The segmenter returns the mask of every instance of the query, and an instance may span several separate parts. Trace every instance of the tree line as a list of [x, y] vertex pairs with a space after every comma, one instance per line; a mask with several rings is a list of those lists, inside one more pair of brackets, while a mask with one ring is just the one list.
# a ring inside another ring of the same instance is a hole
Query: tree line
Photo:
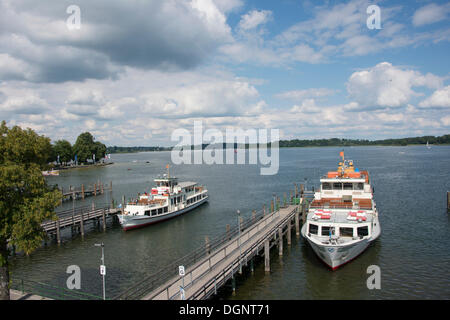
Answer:
[[98, 141], [94, 141], [94, 138], [90, 132], [84, 132], [78, 136], [74, 145], [72, 146], [69, 141], [65, 140], [57, 140], [52, 147], [52, 152], [50, 156], [49, 162], [57, 161], [59, 156], [59, 163], [66, 164], [71, 161], [74, 161], [76, 156], [78, 163], [86, 163], [88, 159], [93, 159], [95, 154], [95, 161], [99, 160], [105, 156], [107, 148], [104, 144]]
[[327, 139], [305, 140], [293, 139], [295, 140], [279, 140], [279, 147], [309, 147], [332, 146], [368, 146], [372, 145], [393, 146], [419, 145], [428, 143], [431, 144], [450, 144], [450, 135], [444, 135], [442, 136], [430, 136], [414, 137], [394, 139], [373, 140], [355, 139], [343, 139], [335, 138]]

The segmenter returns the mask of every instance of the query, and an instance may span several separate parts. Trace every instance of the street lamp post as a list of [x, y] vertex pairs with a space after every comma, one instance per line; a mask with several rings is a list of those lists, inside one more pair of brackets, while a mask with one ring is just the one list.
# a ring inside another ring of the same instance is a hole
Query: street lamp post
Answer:
[[96, 247], [101, 247], [102, 251], [101, 263], [102, 263], [100, 267], [100, 274], [102, 275], [103, 289], [103, 300], [106, 300], [105, 289], [105, 282], [106, 268], [104, 258], [104, 244], [102, 243], [100, 244], [95, 244]]

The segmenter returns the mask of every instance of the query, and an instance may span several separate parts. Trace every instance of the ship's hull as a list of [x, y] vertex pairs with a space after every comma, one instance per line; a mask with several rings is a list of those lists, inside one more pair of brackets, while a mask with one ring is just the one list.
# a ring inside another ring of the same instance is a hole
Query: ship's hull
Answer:
[[311, 240], [306, 234], [305, 225], [302, 228], [302, 234], [307, 240], [309, 244], [318, 257], [327, 265], [333, 270], [335, 270], [341, 266], [353, 260], [365, 251], [370, 244], [379, 236], [380, 232], [379, 225], [377, 221], [374, 232], [372, 237], [362, 239], [356, 242], [353, 242], [349, 244], [337, 245], [331, 245], [319, 244], [316, 242]]
[[206, 197], [195, 203], [189, 206], [182, 209], [161, 215], [152, 217], [143, 215], [130, 216], [128, 215], [118, 215], [119, 221], [122, 227], [125, 231], [143, 227], [170, 219], [176, 217], [194, 209], [208, 201], [208, 195]]

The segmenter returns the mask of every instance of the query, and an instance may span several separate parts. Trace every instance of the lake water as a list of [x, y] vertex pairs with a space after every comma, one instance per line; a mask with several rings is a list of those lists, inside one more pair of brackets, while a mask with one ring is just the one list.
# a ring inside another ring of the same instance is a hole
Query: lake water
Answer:
[[[381, 237], [358, 258], [334, 272], [330, 271], [315, 255], [304, 239], [296, 239], [294, 234], [291, 247], [284, 245], [284, 256], [279, 259], [277, 249], [271, 252], [271, 274], [264, 273], [264, 263], [256, 264], [254, 273], [239, 281], [235, 296], [227, 288], [221, 292], [219, 299], [450, 299], [450, 215], [446, 211], [446, 193], [450, 188], [450, 146], [434, 146], [429, 150], [423, 146], [403, 147], [357, 147], [345, 148], [346, 158], [355, 160], [356, 167], [369, 170], [379, 212], [382, 231]], [[111, 298], [144, 277], [153, 273], [205, 243], [205, 235], [211, 239], [225, 232], [226, 224], [237, 225], [236, 209], [249, 216], [252, 209], [260, 209], [264, 203], [268, 206], [274, 192], [279, 196], [294, 189], [294, 183], [318, 186], [320, 176], [337, 168], [340, 148], [280, 148], [280, 167], [277, 175], [262, 176], [258, 165], [173, 165], [170, 172], [184, 181], [196, 181], [207, 186], [210, 196], [209, 203], [183, 216], [141, 229], [125, 232], [117, 225], [109, 225], [106, 233], [96, 230], [89, 231], [83, 239], [79, 236], [71, 238], [69, 229], [64, 232], [64, 242], [59, 246], [54, 243], [41, 248], [28, 257], [19, 255], [11, 260], [12, 275], [65, 287], [67, 277], [66, 268], [70, 265], [78, 265], [81, 269], [81, 290], [101, 297], [102, 283], [99, 268], [101, 251], [93, 245], [102, 241], [105, 245], [105, 259], [107, 267], [106, 295]], [[133, 154], [112, 154], [114, 164], [106, 167], [61, 171], [60, 177], [48, 177], [49, 183], [65, 187], [92, 184], [99, 180], [113, 184], [113, 192], [75, 202], [77, 206], [111, 202], [111, 196], [119, 203], [122, 196], [136, 197], [138, 192], [148, 191], [157, 175], [164, 173], [166, 164], [170, 162], [170, 152], [150, 152]], [[369, 290], [366, 285], [369, 265], [378, 265], [381, 271], [381, 290]], [[64, 204], [64, 208], [73, 208], [70, 202]]]

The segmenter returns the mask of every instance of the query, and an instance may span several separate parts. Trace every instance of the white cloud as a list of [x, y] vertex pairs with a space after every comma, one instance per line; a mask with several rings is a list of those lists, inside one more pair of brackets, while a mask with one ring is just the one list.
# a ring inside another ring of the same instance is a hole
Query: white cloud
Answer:
[[299, 101], [308, 98], [318, 98], [332, 95], [337, 91], [332, 89], [326, 88], [309, 88], [311, 89], [297, 90], [289, 91], [281, 93], [275, 95], [277, 98], [294, 100]]
[[419, 103], [420, 108], [421, 107], [450, 107], [450, 86], [446, 86], [446, 87], [437, 90], [429, 97], [423, 101]]
[[248, 30], [253, 29], [259, 26], [260, 25], [267, 23], [272, 17], [272, 12], [268, 10], [253, 10], [242, 16], [240, 21], [239, 23], [239, 27], [244, 30]]
[[414, 26], [416, 27], [434, 23], [441, 21], [447, 18], [447, 16], [450, 11], [450, 4], [446, 4], [440, 5], [433, 3], [422, 7], [415, 11], [412, 21]]
[[412, 97], [420, 95], [412, 89], [414, 87], [420, 87], [437, 88], [443, 85], [440, 77], [430, 74], [424, 75], [417, 71], [411, 70], [405, 70], [399, 67], [394, 66], [390, 63], [386, 62], [382, 62], [371, 68], [365, 70], [354, 72], [350, 77], [346, 85], [350, 97], [362, 107], [397, 107], [406, 106]]

